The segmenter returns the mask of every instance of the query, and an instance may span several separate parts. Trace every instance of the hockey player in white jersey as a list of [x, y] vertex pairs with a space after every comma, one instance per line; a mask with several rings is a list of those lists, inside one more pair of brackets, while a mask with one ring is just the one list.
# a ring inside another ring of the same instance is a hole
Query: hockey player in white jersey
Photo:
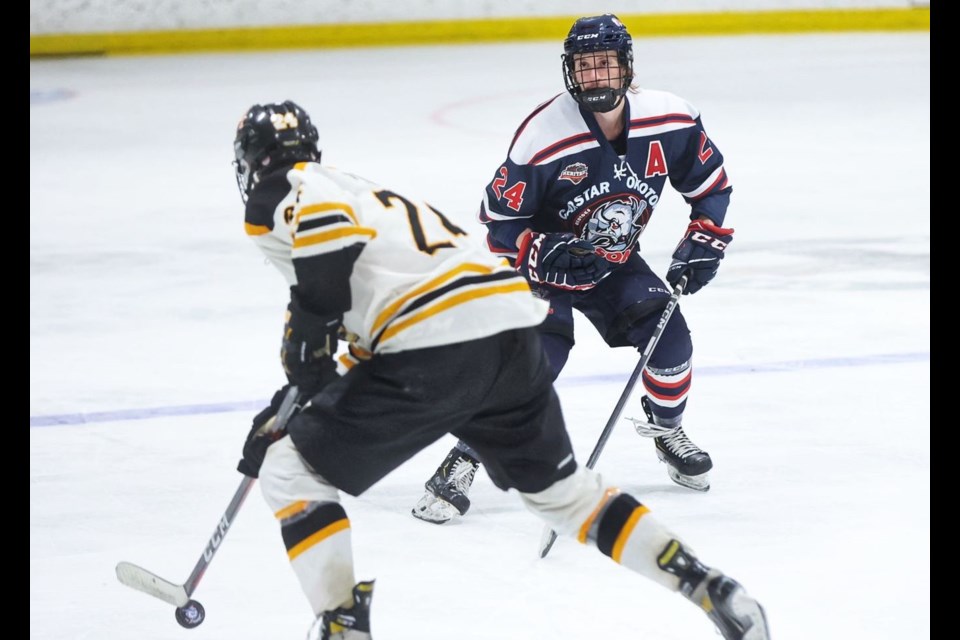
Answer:
[[[475, 245], [457, 225], [427, 203], [321, 164], [317, 132], [303, 108], [288, 102], [252, 106], [240, 122], [235, 139], [237, 179], [246, 207], [246, 231], [290, 283], [290, 299], [280, 354], [290, 383], [307, 392], [301, 409], [278, 434], [268, 430], [283, 390], [253, 422], [237, 469], [259, 479], [263, 496], [275, 515], [291, 565], [315, 617], [307, 638], [327, 640], [370, 640], [373, 580], [356, 580], [351, 542], [352, 524], [340, 500], [341, 490], [356, 497], [424, 448], [451, 431], [475, 450], [497, 488], [516, 489], [526, 507], [561, 534], [572, 536], [663, 587], [683, 594], [706, 613], [726, 640], [769, 640], [764, 611], [735, 580], [699, 561], [688, 545], [663, 525], [637, 499], [576, 462], [536, 326], [544, 320], [549, 305], [532, 295], [526, 279], [504, 260]], [[578, 257], [560, 250], [542, 264], [546, 276], [577, 270]], [[340, 338], [349, 341], [348, 372], [338, 377], [333, 360]]]
[[[510, 259], [530, 281], [536, 295], [550, 301], [550, 314], [540, 330], [554, 378], [561, 373], [574, 342], [574, 309], [582, 312], [610, 347], [645, 348], [674, 285], [686, 274], [689, 280], [683, 295], [694, 294], [712, 280], [734, 231], [723, 226], [731, 191], [722, 155], [702, 126], [699, 111], [677, 95], [634, 86], [632, 37], [615, 15], [607, 14], [577, 19], [563, 43], [562, 70], [567, 91], [541, 104], [518, 126], [506, 157], [485, 189], [478, 216], [486, 228], [490, 251]], [[653, 434], [656, 453], [674, 482], [697, 491], [708, 491], [712, 458], [686, 435], [682, 420], [693, 378], [692, 341], [683, 313], [677, 308], [642, 373], [644, 412], [662, 430]], [[426, 483], [424, 495], [413, 508], [413, 516], [439, 525], [465, 513], [471, 504], [467, 494], [480, 464], [475, 452], [461, 439]], [[689, 223], [675, 251], [664, 282], [641, 257], [639, 240], [668, 183], [690, 205]], [[537, 257], [557, 245], [583, 246], [594, 263], [594, 274], [563, 273], [551, 281], [538, 272]]]

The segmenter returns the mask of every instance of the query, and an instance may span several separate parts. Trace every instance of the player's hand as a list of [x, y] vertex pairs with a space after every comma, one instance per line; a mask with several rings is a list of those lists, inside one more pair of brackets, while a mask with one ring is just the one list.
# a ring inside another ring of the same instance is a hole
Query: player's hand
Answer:
[[683, 295], [694, 294], [713, 279], [725, 254], [725, 249], [732, 240], [734, 229], [719, 227], [707, 220], [697, 220], [690, 223], [684, 237], [675, 249], [666, 277], [667, 282], [673, 287], [685, 273], [689, 276]]
[[286, 434], [286, 429], [275, 431], [270, 431], [277, 414], [289, 388], [288, 384], [275, 393], [269, 405], [253, 418], [252, 426], [243, 447], [243, 453], [237, 467], [239, 472], [252, 478], [257, 478], [268, 447]]
[[521, 242], [516, 261], [516, 269], [531, 282], [565, 290], [587, 290], [593, 287], [610, 272], [610, 263], [596, 252], [592, 244], [584, 240], [580, 240], [573, 233], [541, 233], [531, 232]]
[[291, 296], [284, 330], [280, 358], [289, 383], [298, 386], [304, 398], [310, 398], [337, 377], [336, 366], [332, 356], [336, 351], [338, 340], [338, 332], [342, 322], [340, 317], [324, 317], [310, 312], [301, 305], [295, 287], [291, 287]]

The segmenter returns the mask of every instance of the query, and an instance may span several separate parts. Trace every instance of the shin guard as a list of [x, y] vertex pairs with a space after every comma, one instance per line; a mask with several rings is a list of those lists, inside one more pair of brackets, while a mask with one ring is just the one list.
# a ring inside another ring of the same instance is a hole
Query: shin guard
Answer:
[[260, 487], [266, 501], [280, 524], [282, 538], [292, 567], [315, 614], [331, 610], [351, 601], [353, 588], [357, 582], [354, 575], [350, 525], [346, 512], [340, 503], [338, 490], [305, 465], [288, 435], [269, 447], [260, 474]]
[[663, 549], [676, 537], [658, 522], [650, 513], [649, 509], [629, 494], [620, 493], [603, 504], [593, 520], [584, 523], [580, 542], [593, 542], [599, 551], [616, 562], [674, 591], [679, 590], [678, 578], [662, 568], [659, 561]]

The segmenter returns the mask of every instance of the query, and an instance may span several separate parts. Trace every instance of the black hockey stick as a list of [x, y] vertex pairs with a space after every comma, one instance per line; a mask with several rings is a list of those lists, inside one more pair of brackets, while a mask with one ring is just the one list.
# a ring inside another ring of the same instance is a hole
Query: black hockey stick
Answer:
[[[254, 483], [255, 479], [245, 475], [229, 504], [219, 520], [216, 528], [186, 582], [178, 585], [168, 581], [147, 570], [128, 562], [122, 561], [116, 566], [116, 573], [120, 582], [130, 587], [151, 595], [176, 606], [175, 616], [178, 623], [187, 629], [199, 626], [205, 618], [205, 610], [199, 602], [191, 599], [192, 595], [221, 544]], [[298, 387], [291, 386], [283, 400], [269, 431], [278, 431], [283, 429], [297, 407], [299, 399]]]
[[[616, 423], [619, 419], [625, 405], [630, 396], [637, 381], [648, 362], [660, 337], [676, 306], [687, 282], [687, 276], [683, 276], [677, 283], [663, 311], [659, 321], [625, 387], [586, 464], [587, 469], [593, 469]], [[544, 529], [540, 545], [540, 558], [546, 557], [557, 538], [557, 533], [547, 525]]]

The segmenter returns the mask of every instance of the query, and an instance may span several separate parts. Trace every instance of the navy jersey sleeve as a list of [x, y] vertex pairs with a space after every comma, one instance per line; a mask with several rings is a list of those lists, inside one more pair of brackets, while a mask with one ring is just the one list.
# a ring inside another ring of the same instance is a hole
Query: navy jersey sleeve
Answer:
[[[492, 252], [514, 256], [517, 251], [516, 239], [525, 229], [535, 227], [531, 220], [539, 211], [548, 191], [550, 180], [550, 169], [539, 161], [538, 154], [529, 150], [539, 148], [531, 139], [537, 139], [536, 134], [531, 135], [531, 131], [539, 131], [542, 126], [533, 122], [555, 102], [558, 96], [541, 104], [525, 118], [515, 132], [510, 144], [505, 161], [497, 168], [492, 179], [485, 188], [478, 216], [480, 222], [486, 226], [488, 247]], [[516, 153], [519, 146], [525, 148], [522, 152]]]
[[722, 154], [714, 143], [708, 137], [698, 116], [695, 126], [676, 132], [677, 139], [670, 145], [671, 157], [669, 161], [671, 169], [669, 176], [671, 184], [691, 207], [691, 220], [706, 216], [718, 225], [722, 225], [728, 208], [732, 187], [729, 183]]
[[530, 219], [539, 211], [546, 188], [548, 177], [544, 168], [528, 164], [519, 166], [508, 157], [497, 170], [493, 178], [485, 189], [479, 212], [479, 221], [487, 227], [489, 248], [498, 253], [515, 254], [517, 250], [516, 239], [523, 230], [534, 227]]

